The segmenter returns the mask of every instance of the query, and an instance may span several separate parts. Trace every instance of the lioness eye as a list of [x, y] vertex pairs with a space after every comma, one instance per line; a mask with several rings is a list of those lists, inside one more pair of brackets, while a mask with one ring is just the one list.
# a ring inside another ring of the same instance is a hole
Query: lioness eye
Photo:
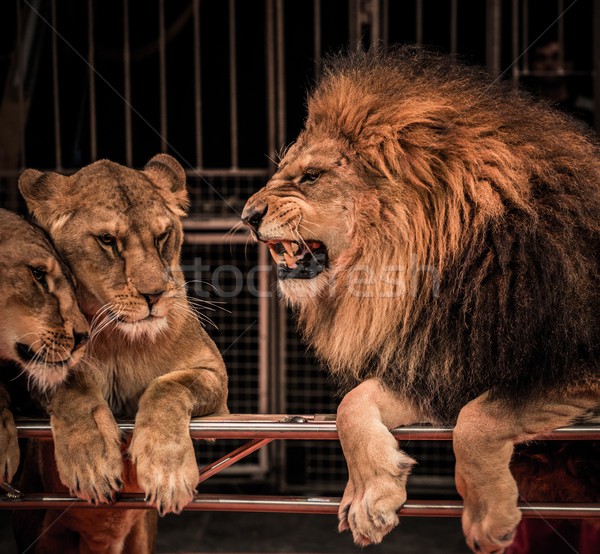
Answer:
[[299, 181], [299, 184], [313, 184], [319, 179], [323, 172], [316, 170], [307, 170], [302, 176]]
[[105, 245], [109, 246], [113, 246], [115, 243], [115, 237], [111, 235], [108, 233], [102, 233], [97, 237], [100, 242]]
[[156, 237], [156, 239], [157, 243], [161, 243], [168, 239], [169, 235], [170, 237], [171, 229], [168, 229]]
[[40, 267], [32, 267], [31, 266], [30, 271], [32, 275], [35, 280], [41, 283], [45, 283], [46, 277], [47, 274], [45, 269]]

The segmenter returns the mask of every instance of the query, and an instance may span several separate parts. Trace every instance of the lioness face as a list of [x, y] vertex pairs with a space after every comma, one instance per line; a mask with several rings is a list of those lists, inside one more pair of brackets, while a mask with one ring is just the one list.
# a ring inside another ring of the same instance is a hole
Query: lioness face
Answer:
[[[153, 170], [158, 163], [147, 171], [136, 171], [108, 161], [99, 161], [68, 177], [52, 173], [38, 188], [47, 187], [46, 196], [58, 197], [61, 204], [59, 211], [53, 211], [52, 201], [36, 195], [36, 188], [27, 181], [20, 180], [20, 187], [41, 223], [47, 228], [62, 256], [71, 269], [77, 281], [82, 307], [97, 329], [109, 324], [132, 338], [143, 336], [154, 338], [168, 327], [167, 317], [179, 298], [186, 296], [178, 264], [183, 235], [180, 217], [181, 210], [161, 187], [161, 171], [169, 178], [169, 168]], [[44, 180], [45, 175], [32, 175], [38, 180]], [[185, 180], [183, 169], [171, 158], [181, 171]]]
[[304, 132], [283, 158], [276, 173], [267, 184], [247, 201], [242, 216], [245, 223], [251, 228], [257, 239], [266, 243], [277, 265], [280, 291], [291, 301], [300, 301], [313, 297], [326, 287], [332, 274], [350, 246], [356, 210], [355, 201], [358, 192], [365, 188], [341, 140], [317, 136], [309, 132]]
[[69, 370], [84, 356], [88, 333], [88, 323], [78, 307], [72, 286], [46, 237], [17, 216], [2, 210], [0, 228], [0, 304], [2, 308], [2, 317], [0, 321], [0, 358], [17, 362], [39, 390], [46, 391], [60, 383], [67, 377]]

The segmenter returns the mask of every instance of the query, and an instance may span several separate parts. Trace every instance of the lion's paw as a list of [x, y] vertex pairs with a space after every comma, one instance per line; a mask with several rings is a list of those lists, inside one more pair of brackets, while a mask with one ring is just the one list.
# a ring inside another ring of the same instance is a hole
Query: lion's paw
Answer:
[[189, 435], [169, 435], [161, 436], [150, 429], [135, 430], [129, 451], [132, 459], [136, 466], [137, 481], [145, 493], [147, 502], [156, 507], [161, 516], [170, 513], [180, 513], [187, 504], [192, 501], [195, 492], [195, 488], [199, 481], [199, 472], [192, 442]]
[[81, 418], [67, 422], [54, 415], [51, 420], [55, 446], [55, 458], [60, 479], [73, 495], [96, 504], [103, 503], [110, 503], [123, 484], [121, 480], [123, 465], [120, 443], [120, 432], [111, 412], [107, 406], [99, 406], [94, 410], [92, 418]]
[[373, 477], [365, 482], [363, 486], [356, 486], [351, 480], [348, 484], [341, 502], [338, 514], [339, 523], [338, 530], [341, 532], [349, 529], [352, 533], [354, 541], [358, 546], [366, 546], [372, 544], [379, 544], [382, 540], [399, 522], [398, 512], [406, 501], [405, 478], [389, 475]]
[[495, 507], [487, 510], [484, 516], [480, 510], [474, 510], [465, 502], [462, 519], [463, 530], [468, 545], [472, 551], [481, 554], [501, 554], [511, 545], [521, 518], [521, 513], [516, 506], [509, 508]]
[[0, 480], [10, 482], [17, 470], [19, 464], [20, 454], [18, 443], [16, 426], [11, 412], [7, 408], [0, 411]]

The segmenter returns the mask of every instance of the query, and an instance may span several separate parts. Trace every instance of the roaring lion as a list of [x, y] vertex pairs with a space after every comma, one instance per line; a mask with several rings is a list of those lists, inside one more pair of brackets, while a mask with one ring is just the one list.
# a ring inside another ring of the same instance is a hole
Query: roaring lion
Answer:
[[[17, 215], [6, 210], [0, 209], [0, 364], [15, 364], [30, 383], [36, 394], [50, 393], [67, 378], [70, 371], [83, 357], [88, 337], [88, 324], [78, 307], [70, 279], [49, 240], [41, 230], [33, 226]], [[16, 471], [20, 458], [15, 424], [10, 408], [11, 400], [8, 388], [0, 383], [0, 480], [11, 481]], [[4, 379], [4, 370], [0, 377]]]
[[300, 329], [346, 393], [338, 409], [337, 426], [350, 473], [339, 512], [340, 530], [350, 529], [357, 544], [378, 543], [398, 522], [397, 512], [406, 500], [405, 483], [414, 461], [401, 451], [388, 429], [421, 421], [455, 425], [456, 485], [464, 501], [463, 528], [469, 547], [477, 552], [500, 552], [511, 543], [521, 515], [517, 505], [518, 490], [508, 468], [514, 445], [600, 412], [600, 152], [597, 144], [566, 117], [493, 81], [477, 70], [458, 65], [449, 58], [408, 47], [389, 53], [358, 53], [332, 58], [309, 98], [306, 125], [266, 186], [248, 200], [242, 216], [258, 239], [267, 243], [278, 266], [279, 290], [297, 312]]
[[[220, 354], [188, 304], [184, 279], [179, 265], [183, 236], [181, 219], [187, 208], [186, 175], [180, 164], [172, 157], [161, 153], [150, 160], [143, 170], [134, 170], [106, 160], [96, 162], [69, 176], [26, 169], [18, 183], [31, 214], [50, 235], [60, 254], [74, 275], [79, 303], [91, 325], [89, 349], [81, 371], [65, 385], [58, 387], [48, 404], [55, 444], [54, 449], [59, 479], [73, 494], [96, 503], [109, 501], [124, 484], [126, 492], [139, 486], [159, 513], [178, 512], [191, 500], [200, 476], [189, 431], [190, 417], [227, 412], [227, 374]], [[86, 551], [145, 552], [153, 550], [155, 510], [70, 510], [53, 523], [58, 514], [47, 512], [40, 551], [64, 550], [65, 537]], [[124, 472], [119, 433], [113, 415], [135, 417], [135, 428], [128, 451], [136, 472], [127, 465]], [[52, 480], [51, 472], [45, 471], [48, 482]]]

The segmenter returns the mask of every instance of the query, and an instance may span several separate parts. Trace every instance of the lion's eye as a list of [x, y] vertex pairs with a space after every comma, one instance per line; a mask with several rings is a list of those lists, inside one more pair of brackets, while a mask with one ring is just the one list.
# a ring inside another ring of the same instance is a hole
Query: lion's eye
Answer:
[[47, 273], [45, 269], [41, 267], [30, 267], [30, 271], [35, 281], [45, 284], [46, 280]]
[[156, 240], [158, 244], [162, 243], [168, 239], [171, 233], [171, 229], [168, 229], [156, 237]]
[[97, 236], [100, 243], [107, 246], [114, 246], [116, 242], [116, 240], [114, 236], [108, 233], [103, 233]]
[[299, 180], [299, 184], [312, 184], [316, 183], [321, 176], [323, 172], [318, 170], [311, 169], [306, 171]]

